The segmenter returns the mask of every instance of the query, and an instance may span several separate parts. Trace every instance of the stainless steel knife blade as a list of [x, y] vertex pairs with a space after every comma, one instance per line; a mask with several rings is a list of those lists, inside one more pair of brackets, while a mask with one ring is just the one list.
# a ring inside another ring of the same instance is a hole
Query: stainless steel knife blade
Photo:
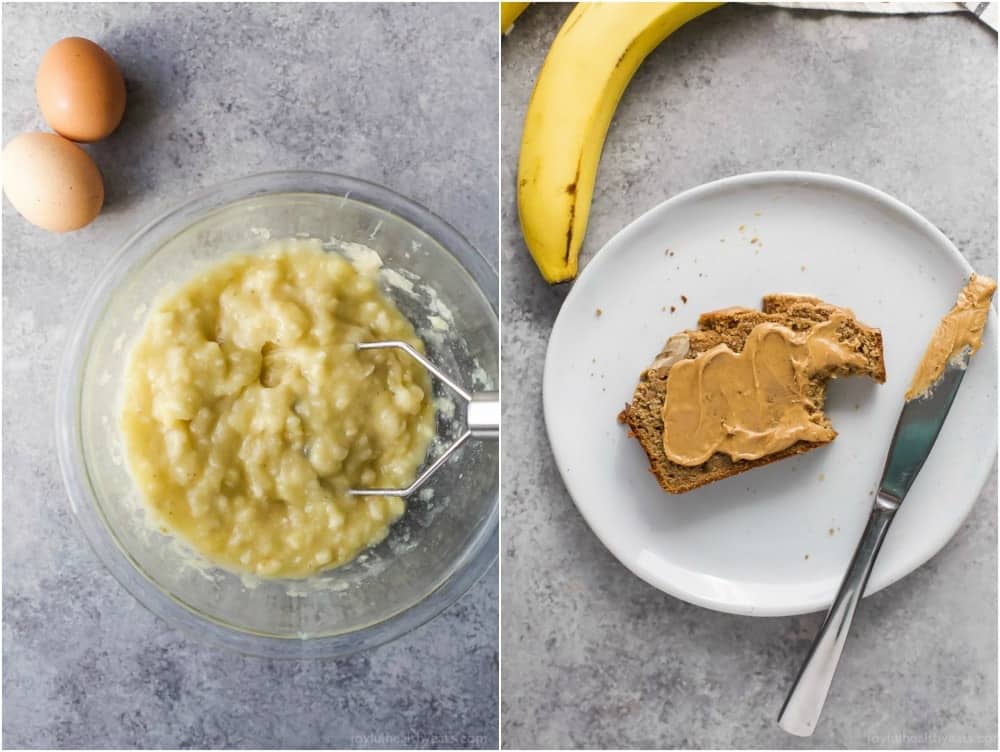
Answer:
[[967, 362], [949, 364], [929, 395], [906, 402], [897, 422], [880, 483], [878, 496], [897, 504], [901, 503], [923, 465], [933, 446], [944, 422], [966, 371]]

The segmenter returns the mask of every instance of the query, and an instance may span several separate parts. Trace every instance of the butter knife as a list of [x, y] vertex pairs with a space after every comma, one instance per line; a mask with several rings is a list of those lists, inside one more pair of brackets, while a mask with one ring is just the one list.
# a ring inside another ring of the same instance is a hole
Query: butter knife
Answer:
[[893, 436], [876, 498], [867, 525], [834, 601], [778, 716], [778, 725], [787, 732], [799, 736], [810, 736], [815, 729], [835, 673], [854, 616], [890, 524], [931, 450], [954, 399], [965, 372], [969, 356], [967, 348], [962, 362], [948, 365], [928, 396], [910, 400], [904, 405]]

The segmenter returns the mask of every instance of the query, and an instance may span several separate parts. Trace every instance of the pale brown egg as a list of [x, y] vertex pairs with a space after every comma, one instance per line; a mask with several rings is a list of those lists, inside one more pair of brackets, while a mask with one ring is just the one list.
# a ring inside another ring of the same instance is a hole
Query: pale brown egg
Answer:
[[50, 231], [65, 232], [78, 229], [90, 223], [100, 212], [104, 199], [103, 179], [94, 161], [80, 146], [52, 133], [31, 132], [20, 135], [7, 144], [2, 153], [2, 177], [3, 191], [16, 210], [34, 225]]
[[58, 41], [48, 49], [40, 65], [36, 80], [36, 94], [44, 119], [56, 132], [71, 140], [81, 142], [93, 142], [108, 136], [120, 124], [126, 104], [126, 88], [120, 69], [112, 57], [98, 45], [84, 38], [70, 37]]

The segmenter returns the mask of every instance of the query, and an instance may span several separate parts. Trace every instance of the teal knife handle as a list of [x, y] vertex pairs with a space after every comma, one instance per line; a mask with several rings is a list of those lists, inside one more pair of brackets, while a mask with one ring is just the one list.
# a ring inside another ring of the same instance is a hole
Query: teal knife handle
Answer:
[[799, 736], [810, 736], [815, 729], [835, 673], [858, 605], [863, 595], [874, 564], [899, 503], [894, 499], [880, 495], [876, 501], [863, 534], [834, 601], [778, 717], [778, 725], [787, 732]]

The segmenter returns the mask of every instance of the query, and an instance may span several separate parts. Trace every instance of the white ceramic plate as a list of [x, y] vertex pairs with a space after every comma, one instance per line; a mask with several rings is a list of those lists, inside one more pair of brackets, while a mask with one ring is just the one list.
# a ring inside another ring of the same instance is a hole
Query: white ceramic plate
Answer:
[[[549, 340], [543, 387], [544, 413], [554, 457], [571, 496], [594, 532], [626, 567], [654, 586], [686, 601], [722, 611], [765, 616], [819, 611], [830, 604], [866, 522], [906, 388], [937, 322], [952, 306], [971, 269], [950, 241], [923, 217], [884, 193], [850, 180], [822, 174], [777, 172], [737, 176], [692, 189], [654, 208], [619, 232], [586, 267], [563, 304]], [[649, 471], [646, 455], [615, 418], [632, 394], [638, 377], [670, 334], [695, 326], [700, 312], [736, 305], [754, 307], [770, 292], [804, 293], [852, 309], [863, 322], [882, 328], [888, 378], [881, 387], [862, 377], [830, 382], [826, 411], [840, 435], [831, 445], [676, 496], [663, 492]], [[891, 527], [866, 592], [873, 593], [908, 574], [940, 550], [961, 525], [983, 487], [997, 452], [996, 316], [991, 311], [985, 344], [974, 358], [934, 448]]]

